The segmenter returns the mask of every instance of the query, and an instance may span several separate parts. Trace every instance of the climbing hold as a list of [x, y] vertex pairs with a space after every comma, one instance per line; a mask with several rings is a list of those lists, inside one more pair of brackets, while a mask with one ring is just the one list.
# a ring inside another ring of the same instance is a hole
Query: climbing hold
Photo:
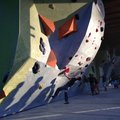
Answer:
[[49, 8], [54, 9], [55, 9], [55, 5], [53, 4], [49, 4]]
[[73, 59], [71, 58], [73, 57], [69, 57], [69, 60]]
[[104, 40], [104, 37], [102, 35], [101, 40]]
[[80, 62], [78, 64], [80, 65], [84, 64]]
[[98, 32], [98, 29], [96, 29], [96, 32]]
[[91, 59], [92, 58], [88, 57], [87, 56], [86, 61], [90, 61]]
[[76, 58], [78, 55], [75, 55]]
[[88, 40], [86, 40], [86, 43], [90, 41]]
[[80, 15], [76, 14], [75, 17], [78, 21], [79, 20], [79, 16]]
[[88, 37], [92, 36], [91, 35], [91, 33], [89, 33]]
[[32, 68], [32, 72], [35, 74], [39, 72], [40, 66], [38, 62], [36, 61], [33, 67]]
[[104, 28], [102, 27], [100, 29], [102, 33], [104, 30]]
[[84, 66], [87, 67], [88, 67], [88, 63], [87, 65]]
[[42, 38], [40, 36], [40, 43], [39, 48], [40, 50], [43, 54], [44, 55], [46, 51], [45, 48], [45, 43], [44, 43]]

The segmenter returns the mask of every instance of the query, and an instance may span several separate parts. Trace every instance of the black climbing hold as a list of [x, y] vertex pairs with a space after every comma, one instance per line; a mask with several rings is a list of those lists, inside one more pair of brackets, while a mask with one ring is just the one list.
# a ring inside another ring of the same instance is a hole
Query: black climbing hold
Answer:
[[80, 15], [76, 14], [75, 17], [78, 21], [79, 20], [79, 16]]
[[73, 2], [77, 2], [77, 0], [70, 0]]
[[33, 67], [32, 66], [32, 71], [34, 74], [38, 73], [40, 66], [38, 62], [36, 61]]
[[101, 37], [101, 40], [104, 40], [104, 37]]
[[71, 58], [73, 57], [69, 57], [69, 60], [73, 59]]
[[88, 67], [88, 63], [87, 65], [84, 67]]
[[102, 27], [100, 29], [102, 33], [104, 30], [104, 28]]

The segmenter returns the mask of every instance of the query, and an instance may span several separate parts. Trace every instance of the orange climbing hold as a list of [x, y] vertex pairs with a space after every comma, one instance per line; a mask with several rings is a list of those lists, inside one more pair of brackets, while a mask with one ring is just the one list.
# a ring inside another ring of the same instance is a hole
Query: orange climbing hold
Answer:
[[51, 50], [51, 51], [48, 58], [47, 63], [47, 65], [52, 66], [50, 67], [55, 67], [57, 62], [57, 58], [56, 57], [53, 50]]
[[75, 16], [73, 17], [69, 20], [64, 23], [59, 29], [59, 37], [60, 39], [72, 33], [77, 31], [77, 24]]
[[39, 15], [39, 18], [41, 21], [42, 22], [45, 33], [45, 35], [49, 36], [50, 35], [55, 31], [55, 25], [53, 21], [41, 15]]

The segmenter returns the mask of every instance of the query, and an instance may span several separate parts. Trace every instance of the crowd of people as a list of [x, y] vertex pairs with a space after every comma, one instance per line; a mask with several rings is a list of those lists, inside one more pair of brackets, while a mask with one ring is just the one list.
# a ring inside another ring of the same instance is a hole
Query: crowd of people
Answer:
[[[55, 95], [52, 95], [53, 100], [61, 91], [64, 91], [64, 96], [65, 104], [69, 104], [68, 97], [68, 92], [69, 88], [73, 86], [76, 81], [79, 81], [80, 83], [78, 86], [82, 85], [81, 84], [81, 81], [85, 81], [82, 83], [89, 83], [90, 88], [91, 92], [91, 95], [98, 95], [100, 92], [99, 88], [100, 80], [98, 80], [95, 76], [95, 75], [90, 73], [88, 76], [83, 75], [81, 80], [81, 77], [75, 77], [71, 78], [67, 76], [66, 76], [69, 80], [64, 86], [58, 87], [54, 94]], [[118, 85], [118, 81], [114, 80], [115, 81], [111, 80], [113, 81], [109, 81], [109, 83], [105, 80], [105, 76], [102, 76], [102, 84], [105, 91], [107, 91], [107, 88], [110, 83], [113, 84], [114, 88], [118, 88], [119, 84]]]

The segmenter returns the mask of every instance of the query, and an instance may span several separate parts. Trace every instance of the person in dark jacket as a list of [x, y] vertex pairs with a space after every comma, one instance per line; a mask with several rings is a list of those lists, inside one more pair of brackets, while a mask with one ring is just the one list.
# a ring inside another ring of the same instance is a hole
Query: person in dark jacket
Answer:
[[96, 95], [99, 94], [99, 84], [98, 80], [94, 77], [95, 82], [94, 91]]
[[93, 74], [89, 74], [89, 79], [88, 77], [89, 81], [92, 95], [99, 94], [98, 82], [96, 78], [95, 78]]
[[103, 75], [102, 78], [102, 82], [104, 90], [107, 91], [107, 83], [105, 75]]
[[66, 76], [69, 80], [65, 85], [58, 88], [57, 89], [53, 96], [52, 97], [54, 98], [58, 95], [60, 91], [64, 90], [64, 94], [65, 104], [69, 104], [68, 100], [68, 96], [67, 92], [68, 88], [69, 88], [74, 85], [75, 81], [82, 79], [79, 77], [77, 78], [73, 77], [75, 78], [70, 78]]

